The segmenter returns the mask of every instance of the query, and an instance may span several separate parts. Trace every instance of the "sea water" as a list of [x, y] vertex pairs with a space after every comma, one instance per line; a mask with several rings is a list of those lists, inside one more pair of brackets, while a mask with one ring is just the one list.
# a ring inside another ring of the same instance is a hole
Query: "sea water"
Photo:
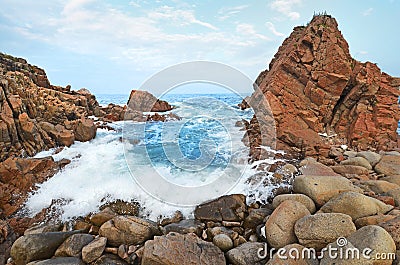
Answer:
[[[249, 200], [266, 200], [277, 186], [265, 185], [267, 179], [272, 178], [270, 174], [259, 175], [256, 181], [248, 182], [249, 178], [259, 173], [254, 168], [259, 162], [249, 165], [249, 149], [241, 142], [245, 131], [234, 124], [242, 119], [250, 120], [253, 115], [252, 109], [240, 110], [237, 106], [246, 95], [228, 94], [205, 94], [201, 95], [181, 94], [168, 94], [162, 97], [175, 107], [172, 111], [182, 119], [163, 122], [143, 122], [121, 121], [108, 124], [115, 130], [98, 129], [96, 138], [88, 142], [76, 142], [55, 155], [52, 150], [39, 153], [36, 157], [52, 156], [56, 161], [66, 158], [72, 161], [66, 167], [44, 183], [37, 185], [37, 189], [29, 197], [25, 206], [26, 212], [33, 215], [52, 205], [61, 219], [65, 220], [95, 212], [104, 203], [118, 199], [139, 202], [142, 208], [141, 214], [154, 220], [162, 216], [170, 215], [177, 210], [190, 217], [194, 207], [175, 203], [166, 203], [153, 196], [135, 181], [135, 176], [144, 177], [151, 171], [156, 171], [167, 181], [182, 187], [195, 187], [214, 183], [224, 171], [230, 176], [241, 174], [230, 190], [222, 193], [242, 193], [248, 195]], [[129, 95], [100, 95], [97, 100], [103, 105], [110, 103], [124, 105]], [[271, 164], [276, 161], [271, 158], [262, 162]], [[212, 186], [214, 190], [218, 193], [219, 185]], [[194, 194], [184, 194], [185, 198]], [[155, 187], [160, 183], [154, 183]]]

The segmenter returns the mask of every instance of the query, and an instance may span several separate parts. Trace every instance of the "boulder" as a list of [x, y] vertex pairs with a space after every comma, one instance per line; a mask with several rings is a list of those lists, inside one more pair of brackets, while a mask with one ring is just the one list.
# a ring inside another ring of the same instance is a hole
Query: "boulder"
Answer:
[[400, 175], [394, 175], [392, 176], [388, 176], [380, 178], [380, 180], [382, 180], [392, 183], [396, 184], [400, 186]]
[[354, 223], [358, 229], [364, 226], [373, 225], [377, 225], [380, 223], [388, 221], [397, 217], [393, 215], [387, 215], [380, 214], [376, 215], [358, 218]]
[[117, 215], [117, 214], [108, 207], [106, 207], [101, 211], [97, 213], [96, 213], [90, 217], [90, 222], [99, 227], [103, 224], [111, 219]]
[[348, 165], [359, 166], [363, 167], [369, 170], [372, 170], [372, 167], [368, 160], [362, 157], [352, 157], [354, 158], [349, 158], [346, 160], [340, 162], [340, 164], [344, 165]]
[[[390, 234], [384, 229], [381, 227], [373, 225], [369, 225], [361, 228], [347, 238], [347, 241], [351, 243], [355, 247], [361, 251], [367, 248], [371, 249], [372, 251], [370, 255], [371, 258], [376, 258], [376, 253], [395, 253], [396, 249], [396, 246], [394, 241]], [[388, 265], [392, 264], [393, 259], [388, 259], [384, 260], [374, 260], [373, 263], [375, 265]]]
[[90, 119], [83, 118], [78, 121], [74, 131], [76, 141], [86, 142], [96, 137], [96, 126], [93, 121], [94, 120]]
[[76, 257], [55, 257], [57, 258], [48, 259], [40, 261], [34, 261], [27, 264], [28, 265], [85, 265], [85, 263], [80, 259]]
[[382, 180], [369, 180], [367, 181], [361, 181], [359, 184], [360, 187], [365, 186], [367, 191], [371, 191], [377, 194], [382, 194], [395, 189], [399, 189], [400, 187], [396, 184], [392, 183]]
[[309, 211], [312, 214], [316, 212], [316, 208], [315, 204], [313, 200], [307, 196], [303, 194], [279, 194], [281, 195], [277, 195], [273, 200], [272, 204], [273, 208], [277, 208], [283, 201], [290, 200], [294, 200], [303, 204]]
[[373, 167], [380, 161], [381, 157], [381, 155], [377, 153], [370, 151], [360, 151], [362, 152], [358, 152], [356, 156], [358, 157], [362, 157], [366, 159], [371, 165]]
[[319, 251], [323, 248], [328, 244], [335, 241], [338, 237], [346, 237], [356, 231], [356, 228], [353, 222], [351, 217], [345, 214], [337, 213], [321, 213], [318, 214], [306, 216], [298, 220], [295, 225], [294, 230], [295, 234], [298, 239], [300, 244], [304, 246], [309, 248], [313, 248]]
[[359, 175], [363, 175], [367, 176], [369, 175], [369, 171], [367, 168], [359, 166], [351, 165], [336, 165], [338, 166], [333, 166], [330, 168], [334, 169], [332, 170], [339, 174], [346, 177], [347, 176]]
[[323, 213], [343, 213], [351, 216], [353, 220], [363, 217], [379, 214], [385, 214], [393, 209], [393, 206], [388, 205], [378, 200], [359, 193], [353, 192], [344, 192], [334, 197], [321, 207], [318, 212]]
[[92, 265], [128, 265], [129, 263], [123, 260], [116, 255], [110, 254], [104, 254], [94, 262], [93, 261]]
[[216, 222], [229, 221], [243, 221], [247, 210], [246, 201], [246, 197], [241, 194], [234, 194], [232, 195], [226, 195], [214, 200], [207, 202], [201, 204], [196, 207], [194, 211], [195, 218], [201, 221], [212, 221]]
[[174, 223], [167, 225], [164, 227], [166, 235], [170, 232], [176, 232], [181, 234], [194, 233], [198, 236], [201, 237], [205, 224], [197, 220], [193, 219], [185, 219], [187, 220], [183, 220], [178, 223]]
[[[327, 246], [327, 249], [333, 250], [331, 256], [328, 251], [324, 253], [319, 265], [374, 265], [375, 263], [369, 258], [362, 255], [363, 249], [359, 249], [346, 239], [341, 237], [338, 241], [339, 241], [340, 245], [339, 246], [337, 241], [332, 243]], [[344, 253], [341, 258], [340, 253]]]
[[396, 188], [398, 189], [393, 189], [387, 192], [386, 195], [392, 197], [394, 199], [395, 203], [395, 204], [398, 208], [400, 205], [400, 188]]
[[194, 234], [185, 234], [183, 235], [172, 232], [164, 236], [157, 236], [152, 240], [145, 241], [143, 256], [142, 257], [142, 265], [150, 265], [157, 264], [162, 265], [185, 264], [224, 265], [226, 264], [225, 258], [223, 252], [216, 246], [209, 242], [203, 241]]
[[331, 168], [321, 163], [317, 162], [314, 160], [304, 160], [300, 169], [300, 170], [303, 175], [314, 176], [339, 176], [338, 174], [334, 172]]
[[390, 155], [384, 155], [380, 161], [375, 167], [375, 171], [380, 174], [383, 174], [387, 176], [391, 176], [398, 175], [400, 172], [400, 156]]
[[56, 232], [61, 230], [62, 228], [62, 227], [61, 223], [45, 223], [41, 224], [35, 225], [25, 230], [24, 235], [33, 234], [37, 234], [49, 232]]
[[11, 249], [11, 256], [15, 264], [16, 265], [25, 265], [31, 261], [48, 259], [52, 257], [59, 246], [70, 236], [74, 234], [78, 233], [78, 231], [73, 231], [69, 232], [50, 232], [38, 234], [33, 234], [25, 235], [17, 239], [14, 243]]
[[265, 228], [266, 238], [269, 245], [275, 248], [280, 248], [285, 246], [289, 244], [296, 243], [297, 239], [294, 230], [295, 223], [300, 219], [305, 216], [310, 215], [309, 211], [303, 204], [293, 200], [286, 200], [279, 205], [274, 211], [268, 219], [265, 224]]
[[228, 235], [224, 234], [219, 234], [213, 237], [213, 244], [220, 248], [221, 250], [225, 252], [228, 251], [233, 248], [233, 242], [231, 238]]
[[58, 248], [55, 253], [54, 256], [63, 257], [80, 257], [81, 255], [82, 248], [88, 244], [93, 241], [94, 237], [93, 235], [85, 234], [74, 234], [66, 239]]
[[396, 249], [400, 249], [400, 216], [397, 217], [392, 219], [391, 219], [385, 222], [379, 223], [379, 226], [385, 229], [392, 237], [396, 245]]
[[266, 260], [266, 258], [265, 257], [261, 257], [257, 254], [263, 252], [259, 250], [264, 250], [266, 245], [262, 243], [256, 242], [247, 242], [233, 249], [232, 249], [226, 253], [226, 256], [230, 264], [237, 265], [245, 265], [249, 264], [256, 265], [260, 265], [265, 264]]
[[118, 246], [123, 244], [128, 245], [136, 244], [140, 244], [150, 239], [155, 235], [159, 235], [160, 233], [156, 223], [151, 221], [132, 216], [116, 216], [102, 225], [99, 230], [99, 235], [108, 238], [108, 244], [112, 246]]
[[98, 237], [82, 248], [82, 258], [86, 263], [90, 263], [98, 259], [102, 254], [105, 249], [107, 241], [107, 238], [103, 237]]
[[301, 193], [306, 195], [312, 199], [318, 207], [323, 205], [333, 197], [343, 192], [351, 191], [356, 192], [361, 192], [361, 189], [353, 185], [351, 181], [341, 176], [312, 176], [300, 175], [295, 178], [293, 184], [293, 191], [297, 193]]
[[127, 104], [129, 108], [135, 111], [148, 112], [163, 112], [167, 111], [172, 110], [172, 106], [170, 105], [165, 101], [157, 99], [157, 98], [150, 93], [146, 91], [136, 90], [132, 90]]

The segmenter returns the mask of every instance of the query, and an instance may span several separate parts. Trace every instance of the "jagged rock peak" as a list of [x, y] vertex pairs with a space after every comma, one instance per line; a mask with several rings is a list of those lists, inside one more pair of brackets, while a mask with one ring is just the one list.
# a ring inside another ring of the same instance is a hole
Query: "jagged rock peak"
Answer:
[[[400, 93], [398, 88], [400, 79], [392, 77], [380, 70], [377, 65], [369, 62], [362, 63], [352, 58], [349, 51], [349, 45], [338, 28], [338, 23], [333, 17], [326, 15], [316, 15], [307, 26], [295, 27], [292, 33], [283, 43], [269, 65], [269, 70], [262, 71], [256, 82], [271, 107], [276, 123], [278, 148], [289, 149], [300, 151], [305, 155], [327, 155], [330, 144], [346, 144], [357, 149], [393, 149], [398, 148], [398, 136], [396, 132], [400, 115], [397, 101]], [[259, 142], [259, 135], [250, 129], [250, 144]], [[253, 118], [252, 125], [257, 122]]]

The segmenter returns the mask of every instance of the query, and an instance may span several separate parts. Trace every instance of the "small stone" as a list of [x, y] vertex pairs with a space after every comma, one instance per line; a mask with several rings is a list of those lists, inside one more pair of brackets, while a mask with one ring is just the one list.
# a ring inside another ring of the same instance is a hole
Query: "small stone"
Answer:
[[93, 262], [101, 256], [106, 246], [107, 242], [107, 238], [103, 237], [99, 237], [95, 239], [92, 242], [82, 248], [82, 258], [84, 262], [89, 263]]
[[260, 249], [264, 249], [266, 244], [255, 242], [248, 242], [230, 250], [226, 253], [226, 256], [230, 264], [239, 265], [246, 265], [250, 264], [255, 265], [261, 265], [265, 264], [266, 260], [266, 258], [264, 257], [260, 257], [258, 254]]
[[200, 237], [205, 226], [205, 224], [197, 220], [193, 219], [187, 219], [181, 221], [177, 223], [172, 223], [164, 227], [165, 231], [166, 235], [167, 234], [171, 232], [176, 232], [181, 234], [194, 233]]

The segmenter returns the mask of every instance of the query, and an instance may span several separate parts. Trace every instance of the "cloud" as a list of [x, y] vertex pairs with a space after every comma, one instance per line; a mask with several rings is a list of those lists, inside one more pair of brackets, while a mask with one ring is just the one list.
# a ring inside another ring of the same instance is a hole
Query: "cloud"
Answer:
[[243, 10], [249, 7], [248, 5], [241, 5], [239, 6], [229, 7], [225, 7], [221, 8], [218, 12], [219, 16], [219, 20], [223, 21], [224, 20], [228, 19], [235, 15], [240, 13]]
[[256, 39], [260, 39], [268, 41], [272, 40], [270, 38], [264, 35], [257, 33], [253, 25], [245, 23], [241, 23], [243, 24], [238, 24], [235, 31], [245, 36], [249, 36]]
[[281, 37], [286, 35], [282, 33], [277, 31], [273, 23], [269, 22], [265, 22], [267, 23], [265, 24], [268, 29], [275, 35]]
[[271, 8], [281, 13], [286, 16], [292, 20], [295, 20], [300, 18], [300, 13], [292, 10], [293, 6], [300, 4], [303, 1], [301, 0], [274, 0], [270, 5]]
[[362, 12], [363, 17], [364, 16], [368, 16], [371, 15], [374, 9], [373, 8], [369, 8], [365, 10]]
[[186, 25], [195, 24], [214, 30], [218, 30], [218, 28], [209, 23], [201, 21], [196, 18], [193, 10], [186, 10], [176, 9], [173, 7], [167, 6], [163, 6], [154, 11], [149, 13], [148, 16], [153, 19], [160, 20], [165, 20], [172, 21], [176, 23], [180, 23], [180, 25], [184, 26]]

